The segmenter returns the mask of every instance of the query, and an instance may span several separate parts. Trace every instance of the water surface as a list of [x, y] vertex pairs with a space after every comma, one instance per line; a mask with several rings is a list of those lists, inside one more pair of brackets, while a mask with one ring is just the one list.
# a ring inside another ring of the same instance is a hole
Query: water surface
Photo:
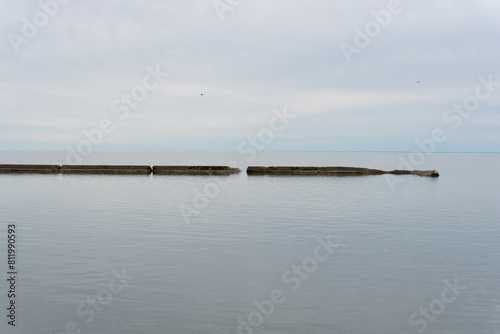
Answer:
[[[9, 221], [18, 224], [18, 323], [14, 333], [60, 333], [68, 322], [74, 321], [84, 333], [238, 333], [238, 318], [248, 324], [248, 317], [258, 310], [254, 303], [269, 300], [272, 290], [281, 290], [286, 300], [263, 318], [263, 323], [252, 328], [257, 333], [415, 333], [425, 325], [426, 333], [500, 333], [500, 225], [500, 154], [434, 154], [419, 169], [438, 169], [442, 176], [437, 179], [401, 175], [394, 189], [389, 188], [386, 177], [248, 176], [244, 173], [227, 176], [28, 175], [0, 175], [0, 212], [3, 240]], [[260, 153], [251, 165], [344, 166], [377, 168], [390, 170], [398, 168], [400, 153]], [[238, 154], [219, 152], [97, 152], [85, 159], [87, 164], [225, 165], [234, 160], [244, 169], [249, 162]], [[300, 276], [285, 273], [313, 256], [319, 240], [330, 236], [340, 246], [301, 281], [295, 292], [289, 279]], [[64, 154], [53, 152], [0, 152], [0, 163], [65, 163]], [[430, 321], [419, 315], [409, 322], [409, 317], [421, 308], [438, 307], [445, 282], [454, 280], [466, 287]], [[95, 298], [122, 268], [126, 268], [127, 285], [102, 306]], [[214, 195], [205, 203], [196, 195], [209, 187]], [[199, 212], [189, 215], [189, 225], [180, 208], [190, 207]], [[12, 331], [4, 320], [0, 325], [1, 333]], [[207, 184], [219, 184], [219, 192]], [[0, 289], [8, 290], [5, 280]], [[6, 306], [5, 294], [0, 300]]]

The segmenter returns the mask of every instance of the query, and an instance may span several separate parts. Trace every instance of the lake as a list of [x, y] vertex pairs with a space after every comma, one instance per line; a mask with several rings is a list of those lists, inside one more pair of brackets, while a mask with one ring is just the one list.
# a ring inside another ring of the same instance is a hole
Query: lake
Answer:
[[[2, 333], [254, 333], [477, 333], [500, 334], [500, 154], [447, 154], [429, 155], [418, 169], [437, 169], [441, 175], [438, 179], [408, 175], [387, 179], [385, 175], [358, 177], [305, 176], [247, 176], [244, 172], [231, 176], [93, 175], [0, 175], [0, 241], [5, 279], [0, 283], [2, 307], [6, 315], [8, 306], [7, 229], [11, 223], [16, 225], [16, 328], [11, 328], [5, 315], [0, 327]], [[96, 152], [84, 159], [86, 164], [191, 165], [228, 165], [231, 161], [244, 170], [247, 165], [340, 166], [398, 169], [400, 157], [408, 158], [409, 153], [261, 152], [249, 163], [246, 156], [229, 152]], [[63, 152], [0, 152], [0, 163], [66, 163]]]

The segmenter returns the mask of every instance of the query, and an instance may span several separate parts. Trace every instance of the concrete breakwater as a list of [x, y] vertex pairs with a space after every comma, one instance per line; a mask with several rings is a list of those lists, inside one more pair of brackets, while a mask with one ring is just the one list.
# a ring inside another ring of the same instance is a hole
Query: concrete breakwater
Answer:
[[45, 165], [23, 164], [4, 164], [0, 166], [0, 174], [4, 174], [8, 173], [17, 174], [29, 173], [34, 174], [47, 174], [51, 173], [74, 174], [124, 174], [147, 175], [152, 173], [162, 175], [179, 175], [188, 174], [193, 175], [216, 174], [226, 175], [230, 174], [239, 173], [239, 169], [226, 166], [164, 166], [118, 165]]
[[153, 174], [167, 175], [180, 174], [233, 174], [241, 172], [241, 170], [237, 168], [233, 168], [226, 166], [153, 166], [152, 169]]
[[422, 171], [414, 170], [410, 171], [406, 170], [400, 170], [386, 171], [375, 169], [352, 167], [296, 167], [276, 166], [272, 167], [254, 166], [249, 166], [247, 169], [247, 175], [318, 175], [341, 176], [356, 176], [379, 175], [385, 174], [404, 175], [414, 175], [430, 177], [438, 177], [439, 173], [434, 170]]
[[144, 175], [151, 174], [151, 166], [142, 166], [120, 165], [64, 165], [60, 167], [60, 172], [66, 174], [140, 174]]
[[35, 165], [13, 164], [2, 164], [0, 167], [0, 173], [35, 173], [42, 174], [59, 173], [60, 166], [56, 165]]
[[[46, 165], [20, 164], [0, 164], [0, 174], [13, 173], [17, 173], [48, 174], [52, 173], [73, 174], [125, 174], [146, 175], [150, 174], [163, 175], [227, 175], [242, 172], [237, 168], [233, 168], [226, 166], [158, 166], [136, 165]], [[386, 171], [375, 169], [352, 167], [287, 167], [283, 166], [275, 167], [249, 166], [246, 171], [248, 175], [319, 175], [342, 176], [358, 176], [387, 174], [402, 175], [416, 175], [430, 177], [438, 177], [439, 173], [435, 170], [423, 171], [414, 171], [400, 170]]]

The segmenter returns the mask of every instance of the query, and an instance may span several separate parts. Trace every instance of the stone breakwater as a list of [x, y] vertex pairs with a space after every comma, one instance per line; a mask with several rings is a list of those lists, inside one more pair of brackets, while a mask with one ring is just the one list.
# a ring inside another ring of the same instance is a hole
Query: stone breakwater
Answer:
[[239, 169], [226, 166], [148, 166], [126, 165], [48, 165], [16, 164], [0, 165], [0, 174], [4, 174], [8, 173], [17, 174], [29, 173], [34, 174], [48, 174], [52, 173], [73, 174], [124, 174], [147, 175], [152, 173], [162, 175], [181, 175], [190, 174], [194, 175], [213, 174], [225, 175], [239, 173]]
[[379, 175], [385, 174], [404, 175], [414, 175], [430, 177], [438, 177], [439, 173], [434, 170], [423, 171], [413, 170], [412, 171], [406, 170], [400, 170], [386, 171], [375, 169], [352, 167], [293, 167], [277, 166], [273, 167], [249, 166], [247, 169], [247, 175], [305, 175], [309, 176], [314, 175], [343, 176], [356, 176]]
[[151, 166], [140, 166], [118, 165], [64, 165], [59, 168], [60, 173], [67, 174], [140, 174], [144, 175], [151, 174]]
[[0, 173], [31, 173], [44, 174], [59, 173], [60, 166], [56, 165], [33, 165], [11, 164], [0, 165]]
[[233, 168], [226, 166], [152, 166], [152, 174], [166, 175], [185, 174], [234, 174], [241, 172], [241, 170], [237, 168]]
[[[0, 166], [0, 174], [10, 173], [15, 174], [29, 173], [34, 174], [54, 174], [58, 173], [67, 174], [119, 174], [146, 175], [150, 174], [163, 175], [226, 175], [240, 173], [241, 169], [224, 166], [158, 166], [136, 165], [46, 165], [20, 164], [4, 164]], [[309, 175], [346, 176], [360, 176], [390, 174], [399, 175], [415, 175], [429, 177], [438, 177], [439, 173], [434, 170], [423, 171], [413, 170], [400, 170], [386, 171], [375, 169], [352, 167], [274, 167], [249, 166], [246, 171], [248, 175]]]

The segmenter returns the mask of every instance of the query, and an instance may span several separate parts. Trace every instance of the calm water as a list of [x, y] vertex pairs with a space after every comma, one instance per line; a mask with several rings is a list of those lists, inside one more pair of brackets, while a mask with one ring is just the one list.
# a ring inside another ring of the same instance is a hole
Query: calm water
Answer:
[[[6, 276], [6, 227], [13, 222], [18, 225], [18, 304], [16, 329], [6, 325], [6, 316], [0, 324], [0, 333], [61, 333], [73, 321], [83, 333], [239, 333], [402, 333], [500, 333], [500, 154], [436, 154], [427, 158], [421, 169], [438, 169], [442, 176], [438, 179], [401, 175], [392, 191], [384, 176], [354, 177], [281, 177], [234, 175], [227, 177], [185, 176], [4, 175], [0, 175], [1, 258]], [[397, 169], [400, 154], [364, 153], [260, 153], [251, 165], [334, 165]], [[100, 152], [88, 157], [85, 164], [226, 164], [233, 159], [245, 168], [245, 157], [230, 153], [210, 152]], [[2, 152], [0, 163], [41, 163], [64, 162], [64, 155], [52, 152]], [[7, 307], [7, 281], [0, 282], [2, 310]], [[282, 295], [260, 308], [254, 305], [270, 299], [273, 291]], [[336, 243], [335, 248], [320, 248], [320, 241]], [[113, 278], [124, 269], [123, 284]], [[211, 198], [202, 198], [197, 191], [207, 191]], [[188, 210], [189, 225], [180, 207]], [[451, 290], [443, 281], [460, 286]]]

